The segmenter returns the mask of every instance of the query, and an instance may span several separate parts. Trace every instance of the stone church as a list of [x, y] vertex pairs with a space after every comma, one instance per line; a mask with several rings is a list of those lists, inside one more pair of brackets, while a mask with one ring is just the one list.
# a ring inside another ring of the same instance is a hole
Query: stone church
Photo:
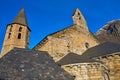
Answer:
[[0, 57], [0, 79], [3, 80], [119, 80], [120, 78], [120, 20], [115, 20], [108, 23], [98, 31], [95, 35], [90, 32], [87, 25], [86, 21], [84, 17], [78, 8], [74, 11], [74, 12], [72, 16], [73, 21], [73, 25], [69, 26], [62, 30], [53, 33], [48, 35], [41, 41], [31, 50], [28, 48], [29, 44], [30, 31], [31, 31], [28, 25], [26, 15], [24, 9], [21, 10], [13, 21], [13, 22], [7, 25], [7, 28], [5, 37]]

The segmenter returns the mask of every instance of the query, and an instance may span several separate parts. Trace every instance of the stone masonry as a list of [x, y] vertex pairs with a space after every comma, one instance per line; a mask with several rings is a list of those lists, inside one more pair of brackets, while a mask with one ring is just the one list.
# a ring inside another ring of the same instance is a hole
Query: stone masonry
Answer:
[[49, 53], [53, 58], [56, 62], [58, 61], [70, 52], [76, 53], [80, 55], [86, 50], [89, 48], [99, 44], [99, 42], [98, 41], [88, 29], [86, 22], [80, 11], [77, 8], [75, 12], [74, 11], [73, 17], [74, 25], [71, 26], [55, 33], [49, 35], [43, 40], [34, 47], [33, 49], [36, 50], [48, 51]]
[[101, 61], [105, 64], [104, 65], [103, 71], [107, 73], [110, 79], [111, 80], [119, 80], [120, 78], [120, 52], [116, 52], [118, 53], [114, 53], [110, 55], [101, 56], [97, 58], [95, 58], [96, 60]]
[[7, 28], [5, 37], [2, 49], [1, 56], [3, 56], [8, 52], [15, 47], [22, 48], [28, 48], [29, 43], [30, 29], [28, 28], [27, 21], [25, 15], [24, 9], [22, 9], [18, 15], [12, 23], [7, 26]]
[[[100, 42], [89, 30], [87, 26], [86, 20], [82, 14], [79, 9], [76, 9], [73, 15], [72, 14], [73, 22], [74, 24], [62, 30], [61, 30], [49, 35], [46, 37], [33, 48], [33, 50], [27, 50], [26, 54], [24, 56], [24, 49], [22, 48], [27, 48], [25, 50], [25, 52], [29, 45], [30, 28], [28, 26], [24, 10], [23, 8], [18, 15], [12, 23], [7, 26], [7, 28], [3, 46], [2, 49], [2, 53], [0, 56], [1, 66], [3, 69], [3, 75], [4, 73], [4, 69], [6, 70], [8, 69], [9, 70], [9, 68], [5, 69], [4, 66], [8, 65], [8, 67], [14, 62], [15, 65], [17, 65], [15, 60], [19, 59], [21, 61], [16, 62], [18, 63], [21, 64], [20, 62], [24, 61], [24, 59], [22, 58], [29, 59], [28, 64], [32, 64], [36, 63], [37, 60], [39, 62], [36, 64], [40, 63], [41, 60], [38, 59], [41, 59], [46, 62], [45, 57], [38, 56], [42, 58], [40, 58], [32, 56], [32, 58], [29, 57], [28, 56], [34, 55], [38, 53], [38, 51], [47, 51], [53, 61], [55, 61], [55, 63], [54, 64], [62, 68], [67, 72], [72, 75], [75, 79], [76, 80], [119, 80], [120, 78], [120, 45], [115, 43], [108, 42], [100, 44]], [[35, 70], [36, 75], [42, 74], [43, 73], [44, 74], [46, 72], [40, 72], [36, 73], [37, 71], [41, 71], [40, 69], [38, 70], [34, 67], [37, 67], [33, 65], [33, 67], [31, 66], [30, 70], [34, 68]], [[45, 65], [42, 70], [46, 70], [46, 68], [51, 68], [48, 66], [55, 66], [51, 64], [49, 65]], [[14, 47], [18, 47], [15, 49], [15, 52], [9, 55], [10, 52], [8, 52], [14, 48]], [[10, 58], [8, 59], [11, 59], [7, 61], [9, 63], [4, 64], [4, 60], [6, 62], [6, 59]], [[30, 62], [31, 58], [33, 61], [33, 63], [30, 63], [31, 61]], [[10, 67], [13, 69], [18, 68], [16, 67]], [[18, 56], [14, 57], [17, 54], [15, 53], [19, 53]], [[42, 61], [42, 65], [38, 65], [41, 66], [45, 64]], [[16, 50], [17, 48], [21, 48], [22, 49], [17, 50]], [[57, 72], [57, 70], [53, 69], [53, 70]], [[9, 72], [9, 71], [6, 71], [6, 73]], [[41, 53], [41, 55], [43, 54], [45, 53]], [[14, 70], [10, 71], [13, 72], [12, 71], [14, 72]], [[49, 76], [44, 75], [47, 77]], [[109, 36], [108, 40], [110, 38]], [[31, 52], [31, 55], [28, 55], [30, 54]], [[8, 57], [8, 58], [6, 57], [7, 55]], [[18, 74], [20, 73], [18, 72], [17, 72]], [[49, 74], [50, 76], [52, 75], [50, 74]], [[58, 75], [57, 78], [59, 78]], [[23, 54], [22, 56], [20, 55]], [[27, 67], [26, 70], [28, 69]], [[64, 74], [63, 77], [65, 76]], [[47, 79], [49, 78], [44, 78]]]
[[91, 62], [93, 63], [79, 63], [73, 64], [63, 65], [62, 68], [69, 73], [75, 77], [75, 80], [104, 80], [103, 73], [102, 75], [102, 71], [101, 68], [102, 70], [101, 66], [103, 66], [101, 64], [96, 62]]

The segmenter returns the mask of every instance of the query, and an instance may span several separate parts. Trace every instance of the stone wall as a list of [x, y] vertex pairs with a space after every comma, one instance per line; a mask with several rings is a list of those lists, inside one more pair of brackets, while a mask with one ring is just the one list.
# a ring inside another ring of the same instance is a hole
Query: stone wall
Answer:
[[48, 51], [48, 52], [53, 58], [56, 62], [60, 60], [62, 58], [67, 54], [71, 52], [74, 53], [81, 55], [84, 51], [91, 47], [95, 46], [99, 44], [99, 42], [93, 35], [89, 30], [87, 26], [87, 25], [86, 21], [84, 17], [78, 8], [77, 8], [73, 14], [72, 16], [73, 20], [73, 24], [75, 24], [69, 27], [59, 31], [55, 33], [51, 34], [45, 39], [34, 47], [34, 50], [39, 50]]
[[96, 60], [98, 60], [102, 61], [104, 64], [105, 67], [106, 65], [105, 69], [102, 69], [108, 73], [110, 80], [119, 80], [120, 78], [120, 53], [116, 53], [114, 54], [113, 52], [113, 54], [100, 57]]
[[99, 43], [95, 37], [88, 31], [86, 31], [83, 29], [82, 28], [82, 27], [75, 25], [73, 26], [72, 26], [68, 28], [54, 34], [48, 36], [46, 40], [39, 44], [33, 49], [37, 50], [48, 51], [48, 53], [52, 56], [55, 61], [59, 61], [62, 58], [67, 54], [70, 52], [76, 53], [80, 55], [86, 50], [91, 47], [98, 45]]
[[[6, 54], [8, 52], [15, 47], [22, 48], [28, 48], [29, 40], [30, 32], [27, 27], [28, 26], [25, 26], [17, 24], [12, 24], [8, 25], [6, 32], [6, 33], [3, 46], [2, 49], [2, 53], [1, 54], [2, 56]], [[21, 34], [21, 38], [19, 40], [18, 37], [19, 32]], [[22, 31], [19, 31], [20, 26], [22, 29]]]
[[104, 79], [101, 68], [102, 65], [100, 63], [94, 62], [92, 63], [79, 63], [73, 64], [63, 65], [62, 68], [69, 73], [75, 77], [75, 80], [104, 80]]

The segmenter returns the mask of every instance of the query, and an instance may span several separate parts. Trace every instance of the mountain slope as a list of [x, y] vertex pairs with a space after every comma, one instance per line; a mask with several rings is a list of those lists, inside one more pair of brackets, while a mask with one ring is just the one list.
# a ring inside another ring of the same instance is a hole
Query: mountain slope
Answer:
[[106, 42], [111, 42], [120, 43], [120, 20], [115, 20], [110, 22], [109, 22], [99, 30], [98, 31], [95, 35], [97, 38], [101, 43]]

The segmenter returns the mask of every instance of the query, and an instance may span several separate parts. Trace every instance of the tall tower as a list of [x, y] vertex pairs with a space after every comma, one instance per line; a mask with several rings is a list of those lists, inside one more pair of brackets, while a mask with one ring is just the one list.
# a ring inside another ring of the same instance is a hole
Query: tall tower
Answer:
[[6, 35], [5, 36], [3, 45], [1, 54], [2, 56], [6, 54], [8, 52], [15, 47], [22, 48], [28, 48], [29, 42], [30, 31], [31, 31], [29, 27], [28, 26], [28, 25], [24, 9], [21, 9], [21, 10], [13, 21], [12, 23], [7, 25]]

